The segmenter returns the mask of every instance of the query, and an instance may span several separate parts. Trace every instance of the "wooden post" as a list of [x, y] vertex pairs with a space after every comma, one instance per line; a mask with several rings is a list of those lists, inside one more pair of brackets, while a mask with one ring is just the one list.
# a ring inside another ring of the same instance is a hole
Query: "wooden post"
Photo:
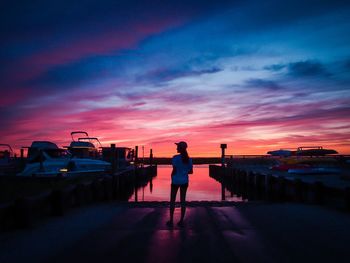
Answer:
[[248, 175], [248, 187], [253, 188], [254, 186], [255, 177], [255, 173], [253, 172], [249, 172]]
[[115, 173], [117, 169], [116, 151], [116, 146], [115, 144], [111, 144], [111, 152], [110, 150], [111, 157], [110, 155], [111, 159], [112, 169], [112, 174], [116, 174]]
[[344, 190], [344, 194], [346, 209], [348, 211], [350, 211], [350, 187], [346, 187]]
[[266, 196], [268, 200], [274, 200], [275, 194], [274, 187], [275, 179], [272, 174], [267, 174], [265, 178], [265, 190]]
[[225, 201], [225, 190], [224, 179], [221, 183], [221, 200], [224, 201]]
[[135, 165], [137, 168], [138, 164], [138, 146], [135, 146]]
[[261, 186], [261, 177], [259, 173], [255, 173], [254, 182], [254, 187], [255, 189], [259, 189]]
[[225, 169], [226, 168], [222, 167], [221, 172], [221, 200], [224, 201], [225, 201], [225, 182], [226, 178], [225, 173]]
[[285, 201], [286, 199], [286, 180], [284, 176], [279, 176], [277, 180], [278, 192], [278, 199], [281, 201]]
[[138, 189], [136, 184], [134, 181], [134, 201], [137, 202], [138, 202]]
[[153, 164], [153, 151], [154, 150], [150, 149], [149, 165], [152, 166]]
[[314, 197], [313, 202], [320, 205], [324, 204], [325, 199], [324, 197], [325, 191], [323, 183], [319, 181], [316, 181], [313, 185], [313, 193]]
[[257, 195], [258, 198], [262, 198], [263, 196], [265, 185], [264, 186], [265, 179], [265, 175], [260, 173], [257, 173], [255, 176], [255, 187]]
[[304, 201], [303, 192], [303, 183], [301, 179], [297, 178], [298, 179], [294, 179], [294, 184], [295, 200], [298, 202], [302, 202]]
[[24, 150], [22, 147], [20, 150], [20, 168], [21, 172], [23, 170], [25, 165], [24, 154]]
[[223, 168], [225, 165], [225, 149], [227, 148], [227, 144], [222, 144], [220, 145], [221, 149], [221, 164]]

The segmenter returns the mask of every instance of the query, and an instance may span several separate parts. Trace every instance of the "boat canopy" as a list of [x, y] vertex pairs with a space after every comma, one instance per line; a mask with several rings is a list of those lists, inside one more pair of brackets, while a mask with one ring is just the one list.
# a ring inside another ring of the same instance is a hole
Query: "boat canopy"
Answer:
[[270, 151], [266, 153], [269, 154], [273, 156], [290, 156], [292, 155], [292, 151], [291, 150], [287, 150], [281, 149], [280, 150]]
[[54, 149], [59, 149], [59, 148], [55, 143], [48, 141], [33, 141], [30, 148], [34, 148], [43, 150]]
[[295, 150], [289, 149], [283, 149], [266, 152], [269, 154], [273, 156], [282, 156], [286, 157], [291, 156], [323, 156], [333, 154], [338, 154], [338, 152], [332, 149], [325, 149], [321, 146], [301, 146], [303, 147], [299, 147]]
[[73, 141], [71, 142], [69, 147], [72, 148], [95, 148], [94, 144], [90, 142], [84, 141]]

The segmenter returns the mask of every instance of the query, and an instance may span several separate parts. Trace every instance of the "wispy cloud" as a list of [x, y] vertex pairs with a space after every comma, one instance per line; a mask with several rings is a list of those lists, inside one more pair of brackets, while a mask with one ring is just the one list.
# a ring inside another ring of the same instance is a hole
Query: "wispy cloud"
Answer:
[[299, 76], [303, 77], [312, 76], [325, 76], [327, 77], [331, 75], [325, 68], [322, 64], [316, 61], [302, 61], [304, 62], [300, 62], [290, 63], [288, 66], [289, 73], [294, 76]]

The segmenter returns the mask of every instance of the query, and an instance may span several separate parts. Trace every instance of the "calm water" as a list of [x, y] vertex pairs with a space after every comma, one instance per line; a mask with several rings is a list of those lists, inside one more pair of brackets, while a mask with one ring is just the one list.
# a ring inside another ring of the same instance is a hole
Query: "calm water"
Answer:
[[[221, 184], [209, 176], [209, 165], [194, 165], [194, 172], [189, 179], [190, 180], [187, 195], [187, 201], [218, 201], [222, 200], [222, 189]], [[137, 196], [138, 201], [169, 201], [170, 197], [170, 192], [171, 174], [172, 166], [168, 165], [159, 165], [156, 177], [144, 187], [138, 189]], [[242, 201], [241, 197], [238, 197], [232, 194], [225, 188], [224, 193], [226, 201]], [[135, 201], [135, 192], [129, 200], [130, 201]], [[176, 199], [179, 201], [179, 191]]]

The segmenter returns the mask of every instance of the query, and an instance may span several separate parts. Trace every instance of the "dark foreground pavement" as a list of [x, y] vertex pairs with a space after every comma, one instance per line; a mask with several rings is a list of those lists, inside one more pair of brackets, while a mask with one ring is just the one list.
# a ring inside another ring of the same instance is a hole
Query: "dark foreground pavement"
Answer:
[[[75, 210], [60, 218], [52, 218], [36, 226], [32, 229], [0, 234], [0, 263], [13, 262], [350, 262], [350, 214], [315, 206], [296, 204], [240, 203], [233, 206], [222, 207], [209, 205], [200, 205], [187, 208], [185, 227], [180, 228], [175, 225], [173, 229], [169, 229], [165, 224], [168, 219], [168, 208], [163, 204], [146, 204], [136, 207], [114, 203], [82, 208]], [[179, 219], [179, 208], [175, 213], [175, 220]]]

